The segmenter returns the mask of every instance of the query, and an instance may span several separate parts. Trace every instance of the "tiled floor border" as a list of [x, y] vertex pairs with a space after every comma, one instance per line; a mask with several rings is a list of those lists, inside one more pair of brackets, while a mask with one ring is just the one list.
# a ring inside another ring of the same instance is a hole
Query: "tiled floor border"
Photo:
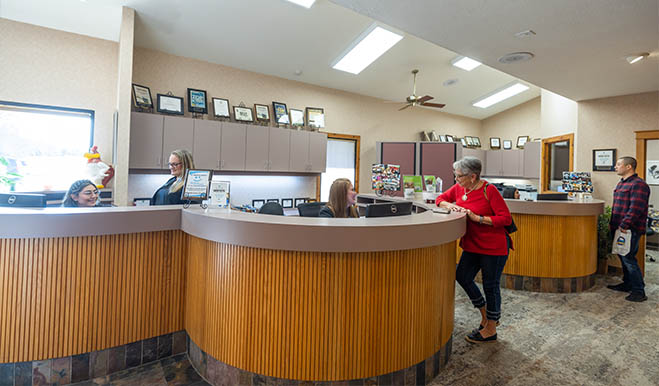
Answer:
[[188, 353], [191, 364], [206, 381], [215, 386], [224, 385], [233, 385], [252, 386], [261, 385], [338, 386], [393, 385], [424, 385], [430, 383], [446, 365], [451, 354], [452, 338], [450, 338], [446, 344], [430, 357], [410, 367], [391, 373], [369, 378], [330, 382], [326, 381], [320, 382], [291, 380], [275, 378], [257, 374], [242, 370], [219, 361], [199, 348], [192, 339], [188, 339]]
[[13, 363], [0, 363], [0, 386], [64, 385], [88, 380], [107, 375], [175, 355], [187, 352], [187, 333], [183, 330], [107, 349], [66, 357], [36, 361]]

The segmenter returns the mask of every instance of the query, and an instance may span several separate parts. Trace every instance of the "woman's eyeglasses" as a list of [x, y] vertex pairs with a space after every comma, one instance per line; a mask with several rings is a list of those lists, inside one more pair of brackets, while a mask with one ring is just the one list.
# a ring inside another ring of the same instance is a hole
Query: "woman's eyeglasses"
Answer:
[[97, 195], [99, 194], [98, 190], [83, 190], [85, 191], [81, 191], [80, 194], [87, 196]]
[[168, 166], [171, 167], [177, 167], [181, 165], [183, 163], [181, 162], [178, 162], [174, 163], [168, 163]]
[[463, 174], [458, 174], [454, 173], [455, 178], [458, 179], [462, 178], [466, 176], [468, 176]]

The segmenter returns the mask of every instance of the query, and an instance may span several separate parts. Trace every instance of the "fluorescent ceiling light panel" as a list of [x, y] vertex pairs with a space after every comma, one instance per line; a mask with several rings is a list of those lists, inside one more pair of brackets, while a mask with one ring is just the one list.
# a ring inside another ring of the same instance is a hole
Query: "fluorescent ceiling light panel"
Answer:
[[358, 74], [403, 38], [403, 36], [395, 33], [374, 24], [358, 38], [351, 46], [348, 50], [333, 66], [334, 69], [340, 70], [354, 74]]
[[493, 105], [529, 89], [529, 87], [521, 83], [517, 82], [489, 96], [482, 98], [478, 100], [472, 104], [474, 107], [485, 108], [489, 107]]
[[454, 59], [451, 62], [452, 65], [467, 71], [470, 71], [476, 68], [481, 65], [481, 63], [477, 61], [467, 57], [461, 56], [459, 56]]
[[315, 0], [286, 0], [288, 1], [306, 8], [312, 8], [310, 7], [314, 4]]

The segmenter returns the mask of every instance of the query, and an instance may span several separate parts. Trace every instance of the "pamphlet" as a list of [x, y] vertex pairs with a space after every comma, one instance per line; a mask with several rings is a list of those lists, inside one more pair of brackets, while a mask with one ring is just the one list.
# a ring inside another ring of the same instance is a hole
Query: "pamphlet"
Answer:
[[228, 208], [230, 204], [230, 181], [211, 181], [210, 187], [209, 200], [209, 208]]

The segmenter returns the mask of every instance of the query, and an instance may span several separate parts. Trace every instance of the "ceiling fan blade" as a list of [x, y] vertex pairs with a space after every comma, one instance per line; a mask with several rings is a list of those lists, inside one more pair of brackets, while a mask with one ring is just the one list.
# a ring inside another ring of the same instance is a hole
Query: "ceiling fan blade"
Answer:
[[412, 106], [412, 104], [406, 104], [406, 105], [399, 109], [398, 111], [400, 111]]
[[423, 103], [432, 99], [434, 99], [435, 98], [429, 95], [426, 95], [422, 97], [417, 99], [416, 102], [419, 103]]
[[442, 108], [446, 105], [445, 104], [429, 103], [422, 103], [422, 106], [431, 107]]

